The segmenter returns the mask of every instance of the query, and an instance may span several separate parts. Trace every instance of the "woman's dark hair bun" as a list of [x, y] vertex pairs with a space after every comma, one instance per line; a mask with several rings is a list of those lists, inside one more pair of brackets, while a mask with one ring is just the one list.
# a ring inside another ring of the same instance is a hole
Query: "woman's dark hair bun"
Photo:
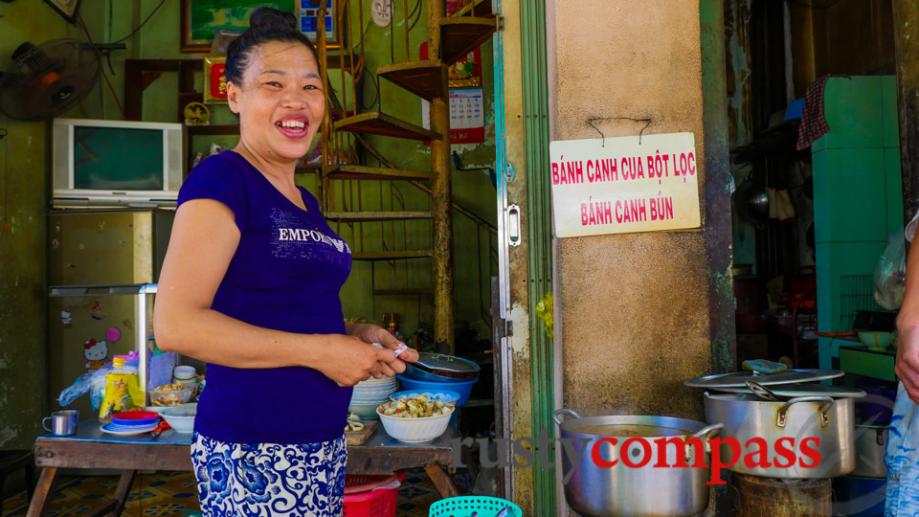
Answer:
[[261, 44], [274, 41], [300, 43], [311, 52], [318, 63], [318, 57], [315, 48], [306, 35], [299, 31], [296, 17], [291, 13], [268, 7], [259, 7], [253, 11], [250, 17], [250, 27], [228, 45], [226, 66], [224, 73], [227, 81], [238, 85], [242, 82], [243, 73], [249, 63], [252, 49]]
[[250, 15], [250, 28], [254, 30], [283, 31], [297, 31], [297, 22], [296, 18], [292, 13], [282, 11], [269, 7], [259, 7]]

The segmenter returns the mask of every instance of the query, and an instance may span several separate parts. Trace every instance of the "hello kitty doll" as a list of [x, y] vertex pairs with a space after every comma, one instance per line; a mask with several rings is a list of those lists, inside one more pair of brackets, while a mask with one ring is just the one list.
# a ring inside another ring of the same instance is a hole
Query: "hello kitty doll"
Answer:
[[97, 341], [94, 339], [90, 339], [84, 342], [84, 356], [87, 361], [85, 364], [86, 368], [90, 370], [96, 370], [102, 367], [105, 363], [108, 353], [107, 344], [105, 340]]

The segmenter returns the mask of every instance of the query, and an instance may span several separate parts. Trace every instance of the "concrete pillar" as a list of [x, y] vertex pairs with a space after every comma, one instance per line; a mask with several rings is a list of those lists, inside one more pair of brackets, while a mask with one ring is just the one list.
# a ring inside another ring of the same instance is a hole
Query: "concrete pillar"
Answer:
[[[561, 289], [556, 296], [557, 309], [562, 311], [563, 380], [564, 404], [586, 414], [635, 413], [672, 415], [699, 419], [703, 416], [701, 394], [683, 387], [682, 381], [712, 370], [714, 334], [723, 315], [715, 288], [731, 297], [730, 277], [727, 273], [730, 237], [729, 210], [725, 159], [712, 162], [706, 133], [703, 97], [703, 42], [699, 0], [680, 2], [650, 0], [637, 9], [629, 0], [582, 0], [574, 10], [566, 2], [554, 5], [554, 54], [553, 105], [555, 119], [553, 139], [597, 138], [598, 134], [587, 122], [588, 118], [604, 119], [597, 125], [606, 137], [637, 135], [645, 124], [632, 119], [651, 118], [647, 133], [694, 132], [699, 154], [705, 156], [706, 169], [700, 177], [703, 217], [703, 231], [661, 232], [564, 239], [559, 242], [557, 267]], [[720, 109], [724, 109], [723, 54], [721, 63], [706, 64], [721, 72]], [[722, 168], [714, 178], [708, 169], [711, 162]], [[725, 214], [713, 214], [709, 208], [719, 206]], [[722, 269], [713, 273], [711, 265], [717, 262]], [[724, 343], [725, 353], [730, 355], [730, 344]], [[726, 140], [726, 130], [715, 136]], [[716, 331], [726, 340], [724, 329]]]

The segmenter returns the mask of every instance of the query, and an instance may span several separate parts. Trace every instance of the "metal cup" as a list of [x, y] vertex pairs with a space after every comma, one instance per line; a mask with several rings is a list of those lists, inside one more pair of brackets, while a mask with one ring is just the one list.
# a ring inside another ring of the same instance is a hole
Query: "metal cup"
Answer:
[[75, 434], [78, 422], [78, 410], [60, 410], [52, 413], [51, 416], [43, 418], [42, 423], [42, 427], [47, 431], [54, 435], [63, 436]]

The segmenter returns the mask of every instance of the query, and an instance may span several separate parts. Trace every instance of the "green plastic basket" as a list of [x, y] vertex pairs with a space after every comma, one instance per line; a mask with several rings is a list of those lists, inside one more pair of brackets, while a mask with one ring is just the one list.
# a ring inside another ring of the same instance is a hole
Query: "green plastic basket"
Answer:
[[509, 507], [508, 517], [523, 517], [523, 512], [516, 504], [501, 498], [482, 496], [461, 496], [441, 500], [433, 504], [429, 510], [429, 517], [471, 517], [472, 513], [476, 512], [478, 517], [493, 517], [504, 508]]

